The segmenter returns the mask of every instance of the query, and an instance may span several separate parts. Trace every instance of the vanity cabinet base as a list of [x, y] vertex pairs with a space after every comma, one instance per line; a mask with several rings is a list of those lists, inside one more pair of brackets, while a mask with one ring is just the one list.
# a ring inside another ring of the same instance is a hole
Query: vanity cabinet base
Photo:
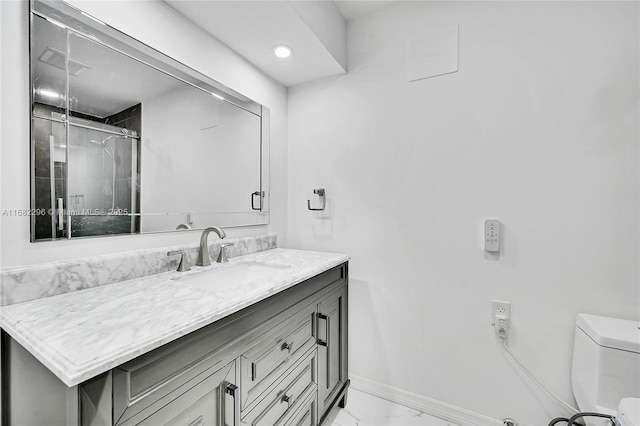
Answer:
[[7, 334], [2, 335], [2, 425], [130, 426], [135, 425], [218, 426], [279, 426], [320, 425], [336, 405], [344, 407], [349, 385], [347, 362], [347, 330], [348, 264], [345, 263], [143, 355], [70, 389]]
[[2, 369], [1, 373], [2, 391], [2, 425], [16, 425], [43, 426], [60, 425], [79, 426], [79, 401], [78, 386], [68, 387], [25, 349], [7, 334], [2, 332], [1, 343]]

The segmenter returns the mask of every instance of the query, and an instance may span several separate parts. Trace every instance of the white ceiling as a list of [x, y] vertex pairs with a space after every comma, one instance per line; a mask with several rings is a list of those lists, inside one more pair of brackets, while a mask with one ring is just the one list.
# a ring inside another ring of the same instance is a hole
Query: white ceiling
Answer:
[[[297, 5], [311, 4], [309, 0], [302, 2], [272, 1], [213, 1], [165, 0], [171, 5], [287, 87], [331, 75], [341, 74], [346, 71], [335, 49], [323, 34], [327, 30], [317, 27], [323, 25], [343, 38], [346, 32], [339, 33], [340, 25], [345, 26], [345, 21], [385, 7], [397, 1], [321, 1], [317, 4], [324, 7], [329, 5], [337, 10], [335, 14], [343, 22], [333, 23], [327, 18], [312, 22], [308, 18], [309, 12], [318, 14], [323, 10], [298, 8]], [[161, 73], [153, 72], [139, 63], [96, 44], [89, 40], [72, 35], [70, 39], [71, 56], [75, 60], [89, 65], [89, 69], [79, 76], [69, 77], [70, 95], [74, 110], [98, 117], [108, 116], [182, 86], [178, 81]], [[34, 57], [38, 58], [49, 46], [66, 51], [64, 31], [42, 19], [36, 19], [35, 31], [39, 34], [32, 48]], [[64, 87], [58, 87], [62, 71], [36, 59], [33, 63], [37, 77], [37, 87], [54, 92], [64, 93]], [[277, 44], [287, 44], [295, 48], [294, 56], [287, 60], [277, 59], [272, 52], [272, 47]], [[50, 104], [56, 103], [36, 92], [36, 101]], [[104, 83], [95, 84], [96, 80]]]
[[[244, 1], [230, 0], [214, 1], [192, 0], [164, 0], [173, 8], [235, 51], [277, 81], [288, 87], [328, 76], [346, 73], [346, 21], [388, 6], [398, 0], [387, 1], [345, 0], [333, 2], [329, 0], [283, 1]], [[277, 44], [285, 44], [294, 48], [294, 55], [287, 59], [276, 58], [272, 50]]]
[[401, 0], [333, 0], [343, 18], [347, 21], [350, 21], [361, 16], [365, 15], [384, 8], [396, 3]]

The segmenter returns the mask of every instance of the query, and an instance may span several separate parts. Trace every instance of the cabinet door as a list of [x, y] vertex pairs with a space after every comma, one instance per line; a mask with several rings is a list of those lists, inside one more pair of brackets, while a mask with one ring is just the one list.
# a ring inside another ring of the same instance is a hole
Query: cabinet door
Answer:
[[346, 380], [345, 368], [346, 358], [346, 308], [345, 287], [340, 288], [318, 303], [316, 318], [316, 337], [318, 345], [318, 392], [319, 418], [323, 415], [328, 408]]
[[[205, 378], [199, 377], [192, 380], [193, 384], [187, 391], [169, 401], [155, 412], [150, 413], [150, 409], [143, 411], [125, 423], [126, 425], [165, 426], [239, 426], [239, 393], [237, 388], [233, 383], [235, 379], [235, 361], [226, 366]], [[165, 400], [170, 399], [173, 395], [169, 395]]]

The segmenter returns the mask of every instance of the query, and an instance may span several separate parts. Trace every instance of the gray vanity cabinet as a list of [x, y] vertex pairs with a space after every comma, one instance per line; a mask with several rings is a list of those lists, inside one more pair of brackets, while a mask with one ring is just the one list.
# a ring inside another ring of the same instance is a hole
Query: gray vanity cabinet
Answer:
[[138, 416], [118, 424], [129, 425], [154, 426], [158, 425], [177, 426], [181, 425], [188, 426], [215, 426], [219, 425], [232, 426], [236, 424], [237, 413], [235, 409], [236, 388], [228, 380], [235, 380], [235, 362], [220, 369], [202, 380], [192, 384], [187, 390], [148, 416], [143, 412]]
[[[344, 405], [349, 384], [347, 365], [347, 263], [331, 269], [138, 357], [70, 389], [5, 333], [3, 340], [3, 425], [131, 426], [135, 425], [210, 426], [312, 426], [321, 424], [335, 404]], [[12, 394], [6, 399], [7, 390]]]
[[[346, 356], [347, 334], [347, 318], [346, 291], [345, 287], [339, 287], [317, 304], [316, 319], [316, 332], [318, 347], [318, 401], [321, 412], [326, 412], [334, 402], [336, 396], [341, 390], [347, 379], [347, 360]], [[342, 400], [340, 405], [344, 406]]]

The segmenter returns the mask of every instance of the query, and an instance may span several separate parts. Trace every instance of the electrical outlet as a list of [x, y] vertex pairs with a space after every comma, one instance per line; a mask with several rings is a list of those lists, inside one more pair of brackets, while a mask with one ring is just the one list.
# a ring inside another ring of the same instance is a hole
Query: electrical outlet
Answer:
[[491, 324], [495, 326], [495, 320], [497, 315], [504, 316], [508, 321], [510, 318], [510, 302], [493, 300], [491, 302]]

